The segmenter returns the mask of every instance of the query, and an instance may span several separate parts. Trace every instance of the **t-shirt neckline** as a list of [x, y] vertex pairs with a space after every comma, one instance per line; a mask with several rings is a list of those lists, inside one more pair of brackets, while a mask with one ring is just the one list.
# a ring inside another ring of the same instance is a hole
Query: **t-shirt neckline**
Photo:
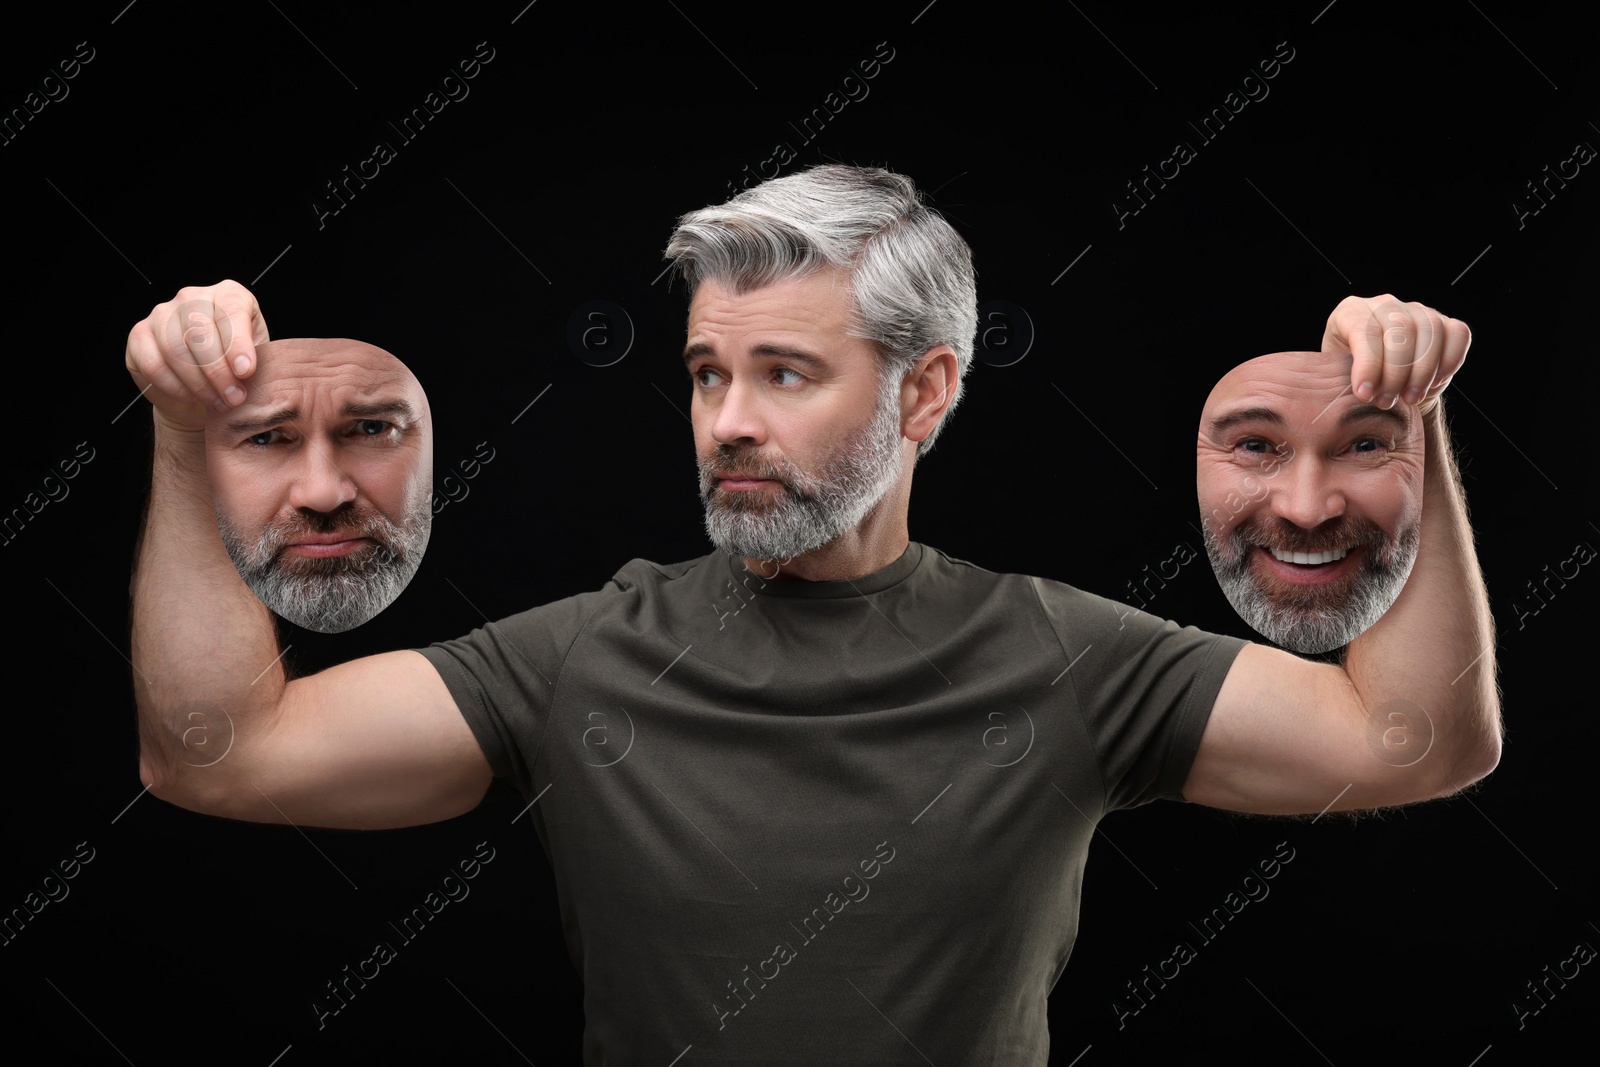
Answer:
[[808, 599], [841, 599], [868, 595], [882, 591], [904, 580], [916, 570], [924, 555], [924, 546], [917, 542], [909, 542], [907, 548], [896, 561], [875, 572], [858, 578], [833, 581], [811, 581], [791, 579], [764, 579], [760, 573], [746, 569], [740, 556], [725, 554], [729, 571], [734, 581], [760, 596]]

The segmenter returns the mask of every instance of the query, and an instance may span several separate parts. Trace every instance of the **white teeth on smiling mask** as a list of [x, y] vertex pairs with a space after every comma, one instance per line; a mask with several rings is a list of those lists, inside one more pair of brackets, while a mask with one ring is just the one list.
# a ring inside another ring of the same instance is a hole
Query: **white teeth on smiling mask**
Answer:
[[1288, 552], [1275, 548], [1269, 549], [1275, 558], [1281, 561], [1299, 564], [1322, 564], [1336, 561], [1345, 557], [1348, 553], [1349, 548], [1342, 548], [1328, 551], [1308, 553], [1304, 552]]

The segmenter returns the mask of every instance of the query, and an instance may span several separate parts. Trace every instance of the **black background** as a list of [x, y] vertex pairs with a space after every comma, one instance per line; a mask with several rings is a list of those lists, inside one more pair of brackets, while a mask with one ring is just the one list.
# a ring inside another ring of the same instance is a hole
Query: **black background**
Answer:
[[[1260, 352], [1318, 347], [1326, 317], [1342, 295], [1393, 292], [1469, 321], [1475, 345], [1448, 399], [1494, 612], [1508, 735], [1500, 770], [1468, 796], [1365, 819], [1265, 820], [1164, 803], [1108, 818], [1095, 841], [1076, 952], [1052, 997], [1053, 1063], [1134, 1063], [1199, 1049], [1274, 1062], [1534, 1063], [1565, 1049], [1600, 994], [1588, 967], [1535, 1013], [1524, 984], [1600, 937], [1587, 763], [1600, 730], [1576, 668], [1600, 583], [1591, 565], [1535, 602], [1525, 587], [1600, 538], [1588, 453], [1595, 371], [1593, 250], [1600, 185], [1591, 163], [1518, 223], [1524, 183], [1599, 140], [1592, 22], [1553, 5], [1306, 3], [1219, 7], [942, 1], [764, 7], [696, 2], [388, 5], [350, 12], [290, 0], [232, 5], [49, 5], [0, 44], [0, 108], [14, 109], [87, 40], [94, 58], [3, 146], [11, 433], [0, 508], [20, 507], [84, 441], [95, 458], [0, 549], [9, 634], [3, 907], [9, 913], [84, 841], [95, 851], [69, 889], [0, 946], [10, 1010], [6, 1044], [58, 1063], [574, 1062], [583, 1019], [576, 975], [561, 942], [546, 860], [508, 787], [453, 822], [392, 833], [342, 833], [224, 823], [140, 795], [127, 638], [127, 577], [149, 463], [148, 412], [121, 365], [127, 328], [182, 286], [235, 278], [257, 293], [275, 336], [358, 336], [401, 354], [427, 387], [435, 416], [437, 479], [488, 441], [496, 456], [437, 517], [427, 559], [409, 591], [372, 624], [333, 638], [285, 631], [297, 671], [444, 638], [528, 606], [599, 586], [630, 557], [672, 561], [704, 553], [681, 362], [684, 295], [657, 274], [675, 216], [714, 201], [786, 141], [797, 153], [784, 174], [822, 160], [884, 165], [913, 176], [975, 248], [981, 297], [1025, 307], [1037, 337], [1019, 363], [975, 366], [965, 403], [916, 477], [911, 536], [992, 569], [1044, 574], [1113, 597], [1186, 543], [1200, 554], [1160, 591], [1150, 611], [1244, 635], [1205, 565], [1195, 521], [1192, 438], [1204, 393], [1225, 369]], [[319, 1030], [310, 1002], [482, 840], [496, 859], [392, 965]], [[1113, 1001], [1283, 840], [1297, 858], [1195, 961], [1120, 1029]], [[605, 368], [583, 362], [565, 340], [574, 309], [599, 298], [623, 306], [636, 331], [626, 357]], [[385, 126], [421, 103], [483, 41], [495, 58], [408, 144]], [[1190, 129], [1282, 43], [1294, 57], [1210, 144]], [[1111, 200], [1182, 139], [1198, 156], [1121, 228]], [[887, 48], [893, 57], [809, 144], [792, 126]], [[384, 139], [398, 156], [320, 227], [315, 203]]]

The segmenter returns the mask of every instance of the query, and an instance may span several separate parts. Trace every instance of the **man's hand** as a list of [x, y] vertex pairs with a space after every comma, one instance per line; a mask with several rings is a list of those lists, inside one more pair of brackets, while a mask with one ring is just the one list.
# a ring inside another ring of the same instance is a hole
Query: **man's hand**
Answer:
[[237, 282], [225, 280], [213, 286], [181, 288], [172, 301], [158, 305], [130, 331], [124, 362], [136, 384], [155, 406], [157, 419], [176, 429], [203, 430], [206, 410], [225, 411], [245, 400], [245, 382], [256, 370], [256, 346], [269, 340], [267, 325], [254, 296]]
[[1398, 398], [1409, 405], [1421, 405], [1425, 415], [1462, 365], [1472, 340], [1467, 324], [1417, 302], [1405, 303], [1388, 294], [1370, 298], [1346, 297], [1329, 316], [1321, 351], [1352, 353], [1352, 387], [1356, 396], [1386, 410], [1392, 408]]

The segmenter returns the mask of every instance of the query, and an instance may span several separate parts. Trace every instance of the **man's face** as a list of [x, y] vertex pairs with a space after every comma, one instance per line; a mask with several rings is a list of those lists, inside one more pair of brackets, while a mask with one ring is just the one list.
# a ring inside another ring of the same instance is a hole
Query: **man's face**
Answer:
[[410, 371], [388, 352], [365, 343], [341, 339], [292, 339], [260, 345], [258, 371], [247, 383], [247, 401], [237, 409], [208, 416], [206, 430], [209, 479], [222, 540], [246, 584], [274, 612], [304, 628], [332, 634], [362, 624], [397, 598], [419, 566], [431, 529], [431, 426], [426, 396]]
[[823, 546], [856, 527], [899, 481], [907, 463], [899, 382], [882, 380], [871, 342], [845, 334], [851, 313], [846, 275], [830, 270], [740, 294], [709, 280], [700, 284], [690, 308], [685, 361], [694, 381], [692, 411], [708, 537], [723, 551], [760, 560], [788, 560]]
[[1385, 412], [1356, 398], [1349, 388], [1351, 357], [1325, 353], [1280, 353], [1256, 358], [1234, 369], [1217, 384], [1203, 410], [1197, 446], [1197, 482], [1206, 547], [1218, 579], [1234, 608], [1252, 627], [1279, 645], [1304, 654], [1340, 648], [1373, 624], [1394, 602], [1409, 575], [1420, 540], [1424, 447], [1420, 415], [1402, 403]]

